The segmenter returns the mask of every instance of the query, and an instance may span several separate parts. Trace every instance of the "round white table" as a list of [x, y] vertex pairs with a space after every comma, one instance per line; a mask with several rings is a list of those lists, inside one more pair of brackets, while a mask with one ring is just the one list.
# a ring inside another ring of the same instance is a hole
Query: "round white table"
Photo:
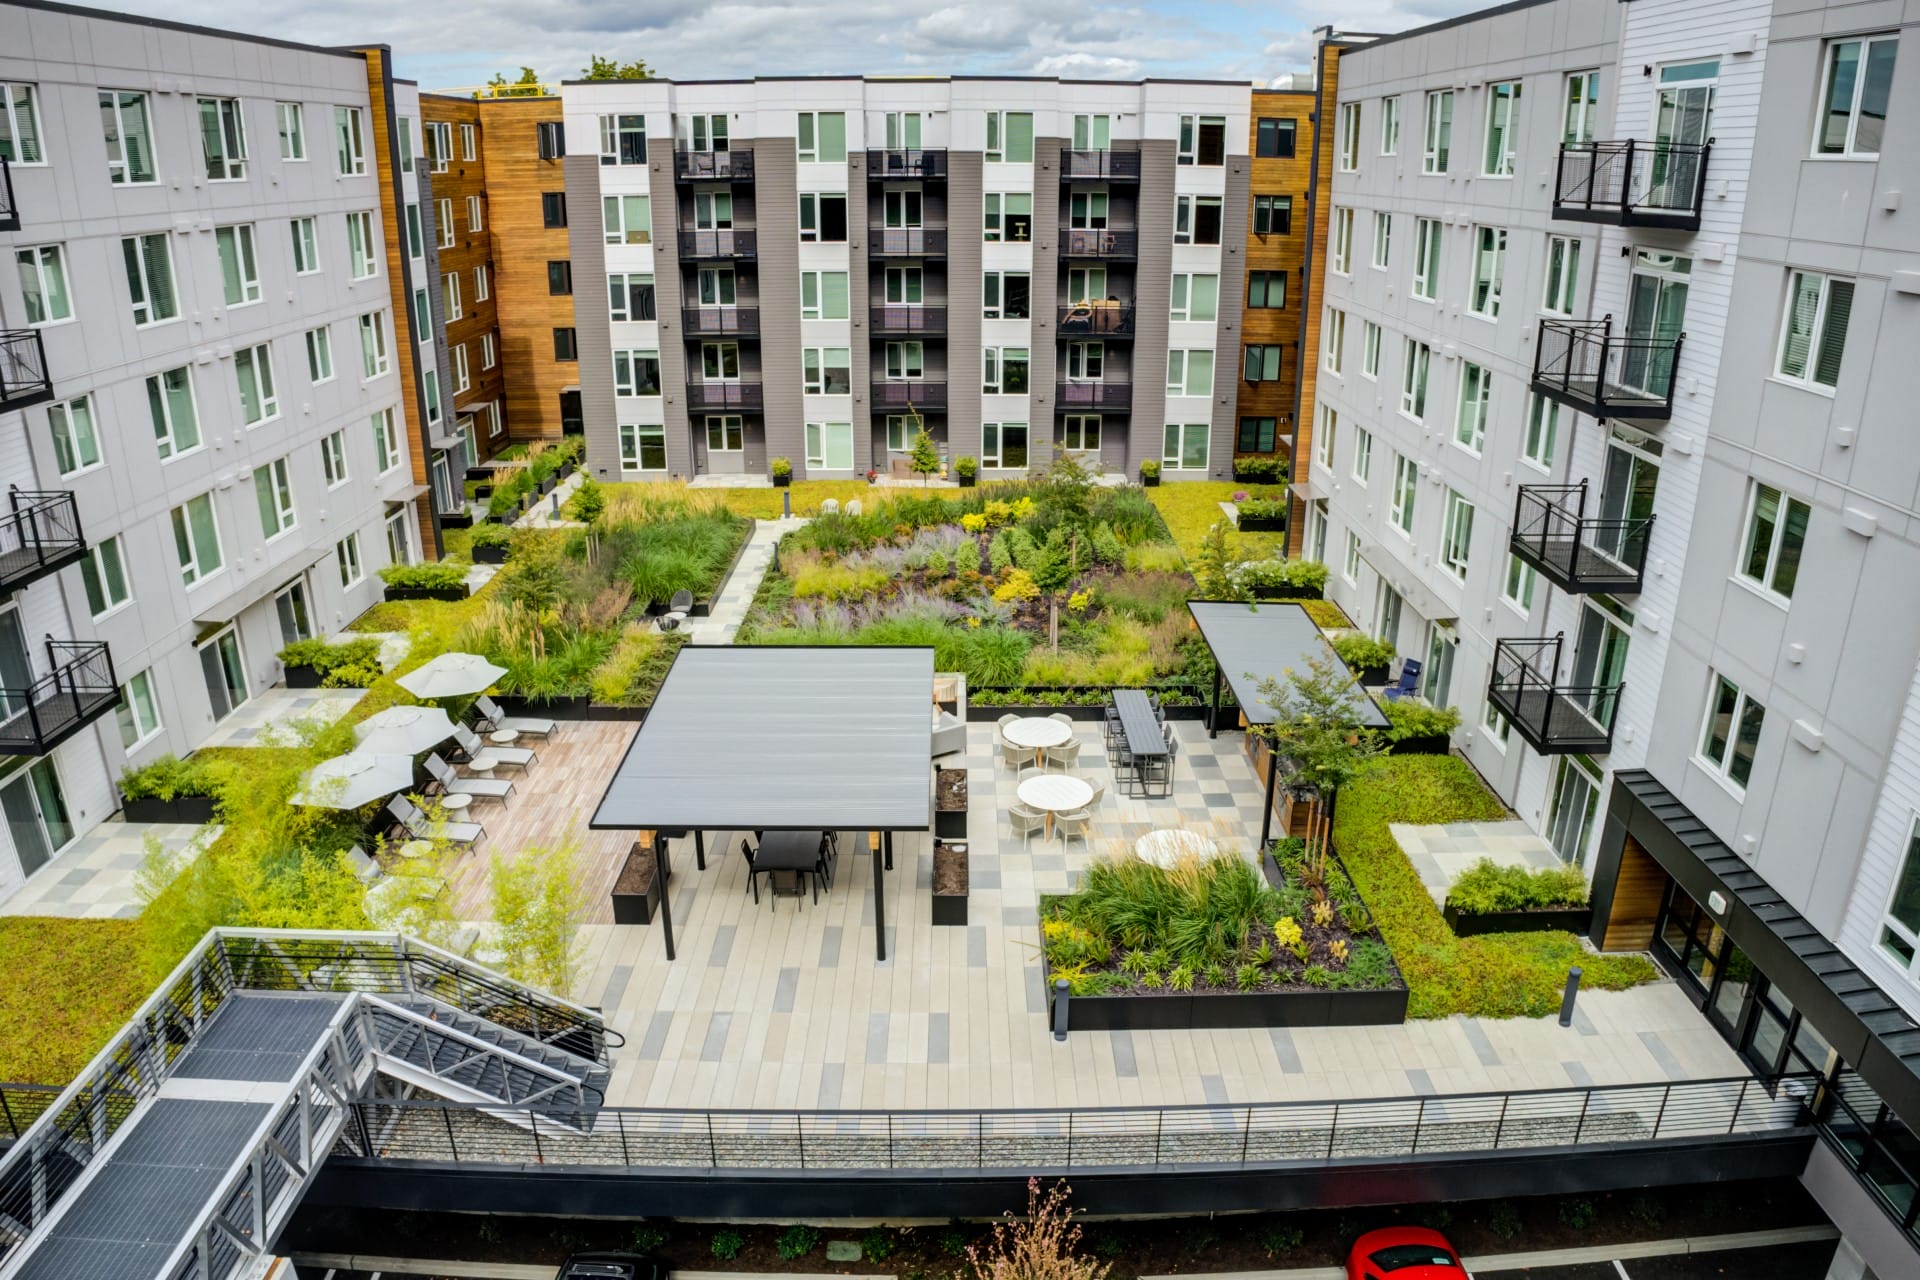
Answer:
[[466, 810], [471, 804], [474, 798], [470, 793], [447, 793], [440, 797], [441, 807], [450, 814], [457, 814]]
[[505, 746], [514, 743], [519, 735], [519, 731], [512, 729], [500, 729], [489, 734], [489, 740], [497, 745]]
[[1218, 855], [1218, 846], [1212, 839], [1194, 832], [1181, 829], [1160, 829], [1145, 834], [1136, 841], [1135, 854], [1142, 860], [1163, 868], [1171, 868], [1183, 858], [1191, 856], [1201, 861]]
[[400, 846], [397, 852], [403, 857], [411, 859], [421, 857], [431, 852], [433, 846], [429, 840], [414, 839], [406, 842]]
[[1035, 752], [1036, 765], [1043, 763], [1045, 748], [1062, 746], [1074, 736], [1072, 727], [1068, 724], [1045, 717], [1030, 717], [1013, 720], [1001, 728], [1001, 736], [1017, 747], [1031, 749]]
[[1046, 814], [1046, 835], [1050, 837], [1055, 814], [1074, 811], [1085, 807], [1092, 802], [1093, 792], [1091, 785], [1082, 779], [1063, 774], [1046, 774], [1026, 779], [1018, 785], [1017, 796], [1021, 802]]
[[500, 758], [484, 750], [471, 758], [467, 764], [468, 769], [475, 775], [485, 778], [491, 777], [493, 770], [500, 764]]

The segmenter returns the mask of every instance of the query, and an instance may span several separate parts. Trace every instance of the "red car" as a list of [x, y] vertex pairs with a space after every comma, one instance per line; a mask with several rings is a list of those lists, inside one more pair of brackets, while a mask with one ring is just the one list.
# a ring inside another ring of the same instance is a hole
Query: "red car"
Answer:
[[1355, 1241], [1347, 1260], [1347, 1280], [1470, 1280], [1457, 1252], [1440, 1232], [1420, 1227], [1397, 1227], [1368, 1232]]

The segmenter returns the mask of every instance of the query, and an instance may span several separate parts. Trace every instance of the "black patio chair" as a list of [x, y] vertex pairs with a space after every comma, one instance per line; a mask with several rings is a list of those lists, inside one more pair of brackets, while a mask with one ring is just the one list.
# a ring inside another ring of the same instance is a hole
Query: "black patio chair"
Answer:
[[757, 905], [759, 898], [757, 881], [760, 876], [765, 875], [771, 877], [771, 870], [764, 870], [756, 868], [754, 849], [744, 837], [741, 842], [741, 853], [749, 868], [749, 882], [754, 901]]

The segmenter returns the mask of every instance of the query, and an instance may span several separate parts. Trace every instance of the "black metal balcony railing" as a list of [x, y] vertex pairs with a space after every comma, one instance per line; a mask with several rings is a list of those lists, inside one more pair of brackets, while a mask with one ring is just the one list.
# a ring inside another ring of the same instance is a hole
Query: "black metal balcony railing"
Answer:
[[1132, 338], [1135, 328], [1135, 310], [1133, 302], [1096, 301], [1070, 304], [1059, 308], [1058, 333], [1062, 338], [1092, 335], [1107, 338]]
[[1083, 258], [1133, 261], [1138, 255], [1138, 234], [1136, 230], [1103, 228], [1095, 229], [1066, 227], [1060, 230], [1060, 253], [1063, 258]]
[[687, 404], [689, 411], [758, 410], [763, 407], [763, 386], [758, 382], [710, 382], [698, 380], [687, 383]]
[[1560, 685], [1558, 679], [1564, 634], [1545, 639], [1497, 639], [1489, 688], [1490, 701], [1539, 754], [1597, 754], [1609, 751], [1614, 721], [1623, 684], [1591, 686]]
[[1141, 154], [1137, 151], [1088, 151], [1066, 150], [1061, 153], [1061, 175], [1063, 181], [1139, 181], [1141, 176]]
[[117, 677], [105, 642], [56, 641], [48, 637], [46, 644], [50, 673], [23, 687], [0, 687], [0, 755], [44, 755], [120, 702]]
[[16, 410], [52, 399], [53, 393], [43, 342], [39, 331], [30, 329], [0, 332], [0, 412]]
[[1699, 229], [1711, 145], [1629, 140], [1562, 144], [1556, 171], [1553, 217], [1566, 220], [1693, 230]]
[[870, 255], [874, 257], [944, 257], [947, 251], [947, 232], [945, 228], [914, 227], [876, 227], [870, 227]]
[[1578, 594], [1598, 592], [1629, 594], [1639, 592], [1654, 518], [1612, 520], [1590, 519], [1584, 515], [1589, 486], [1584, 481], [1574, 486], [1520, 486], [1510, 546], [1511, 552], [1567, 592]]
[[10, 489], [8, 493], [9, 512], [0, 516], [0, 592], [12, 592], [85, 557], [87, 547], [82, 533], [75, 499], [70, 491], [32, 492]]
[[1132, 386], [1129, 381], [1104, 380], [1100, 381], [1062, 381], [1056, 384], [1056, 401], [1058, 409], [1069, 412], [1091, 409], [1104, 410], [1125, 410], [1131, 407]]
[[1603, 420], [1614, 417], [1648, 421], [1664, 421], [1671, 417], [1676, 367], [1685, 337], [1684, 333], [1668, 338], [1613, 335], [1611, 314], [1598, 322], [1544, 319], [1540, 323], [1531, 382], [1532, 389], [1576, 410]]
[[751, 182], [754, 178], [754, 153], [750, 150], [697, 151], [675, 150], [675, 178], [680, 181], [710, 181]]
[[757, 258], [757, 234], [751, 230], [716, 229], [682, 230], [678, 236], [678, 250], [680, 259], [690, 261], [717, 260], [753, 260]]
[[946, 408], [948, 397], [947, 383], [914, 379], [888, 381], [876, 379], [871, 385], [872, 405], [876, 410], [900, 410], [910, 406], [921, 410]]
[[947, 151], [943, 149], [868, 149], [867, 154], [867, 171], [870, 179], [919, 179], [944, 180], [947, 176]]
[[760, 331], [759, 309], [755, 307], [713, 306], [683, 307], [683, 327], [687, 337], [727, 336], [757, 336]]
[[0, 156], [0, 231], [17, 231], [21, 224], [11, 178], [10, 163], [6, 158]]
[[942, 334], [946, 331], [947, 309], [943, 306], [929, 306], [902, 304], [886, 304], [872, 307], [870, 315], [871, 332], [877, 335], [896, 335], [900, 334], [923, 335]]

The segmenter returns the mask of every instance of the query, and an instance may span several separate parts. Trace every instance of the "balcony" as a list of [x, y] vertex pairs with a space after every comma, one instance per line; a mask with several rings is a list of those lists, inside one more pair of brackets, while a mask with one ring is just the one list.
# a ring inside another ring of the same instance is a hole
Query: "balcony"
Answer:
[[1710, 145], [1627, 141], [1563, 143], [1557, 165], [1552, 215], [1563, 220], [1697, 231], [1700, 224]]
[[9, 489], [9, 513], [0, 516], [0, 593], [10, 593], [85, 557], [87, 549], [73, 495], [69, 492], [31, 492]]
[[687, 388], [687, 405], [689, 412], [712, 411], [760, 411], [763, 406], [763, 386], [758, 382], [716, 382], [689, 381]]
[[872, 306], [870, 314], [870, 328], [874, 335], [940, 335], [946, 332], [947, 309], [943, 306], [929, 306], [898, 304]]
[[34, 330], [0, 331], [0, 412], [18, 410], [53, 399], [53, 393], [40, 332]]
[[1645, 421], [1665, 421], [1671, 417], [1675, 371], [1685, 333], [1668, 338], [1612, 335], [1610, 315], [1598, 321], [1541, 320], [1531, 381], [1532, 390], [1597, 419], [1621, 418]]
[[1078, 303], [1060, 307], [1058, 315], [1058, 335], [1062, 338], [1094, 336], [1104, 338], [1133, 338], [1135, 330], [1135, 310], [1133, 302], [1102, 301]]
[[1063, 381], [1056, 383], [1056, 405], [1060, 412], [1079, 412], [1088, 410], [1109, 411], [1126, 411], [1130, 409], [1132, 389], [1130, 381]]
[[752, 150], [696, 151], [675, 150], [675, 179], [680, 182], [717, 182], [750, 183], [754, 180], [754, 156]]
[[0, 755], [43, 756], [120, 702], [117, 678], [108, 649], [104, 642], [53, 641], [45, 641], [51, 672], [24, 687], [0, 687]]
[[1634, 595], [1640, 591], [1654, 517], [1634, 520], [1605, 520], [1585, 518], [1588, 483], [1571, 486], [1520, 486], [1510, 546], [1512, 553], [1562, 589], [1573, 594], [1605, 593]]
[[0, 232], [19, 230], [21, 224], [11, 178], [10, 161], [0, 156]]
[[686, 337], [732, 336], [757, 337], [760, 331], [759, 309], [755, 307], [712, 306], [683, 308], [683, 329]]
[[918, 410], [944, 410], [947, 406], [947, 383], [915, 380], [875, 381], [871, 385], [871, 401], [874, 411], [898, 412], [910, 408]]
[[1061, 153], [1061, 177], [1063, 182], [1087, 181], [1106, 182], [1138, 182], [1141, 177], [1141, 154], [1137, 151], [1087, 151], [1065, 150]]
[[943, 149], [868, 149], [867, 154], [867, 172], [870, 180], [929, 180], [944, 181], [947, 176], [947, 151]]
[[1130, 229], [1110, 229], [1062, 228], [1060, 232], [1060, 254], [1062, 258], [1132, 261], [1138, 257], [1138, 232]]
[[1608, 752], [1622, 684], [1598, 686], [1561, 685], [1557, 683], [1564, 636], [1560, 634], [1548, 639], [1497, 639], [1488, 698], [1535, 751], [1544, 754], [1598, 754]]
[[947, 231], [943, 228], [911, 227], [895, 228], [874, 226], [869, 228], [870, 256], [876, 258], [924, 258], [945, 257], [947, 250]]
[[678, 235], [678, 254], [682, 261], [751, 261], [757, 259], [757, 234], [750, 230], [709, 229], [704, 230], [681, 231]]

